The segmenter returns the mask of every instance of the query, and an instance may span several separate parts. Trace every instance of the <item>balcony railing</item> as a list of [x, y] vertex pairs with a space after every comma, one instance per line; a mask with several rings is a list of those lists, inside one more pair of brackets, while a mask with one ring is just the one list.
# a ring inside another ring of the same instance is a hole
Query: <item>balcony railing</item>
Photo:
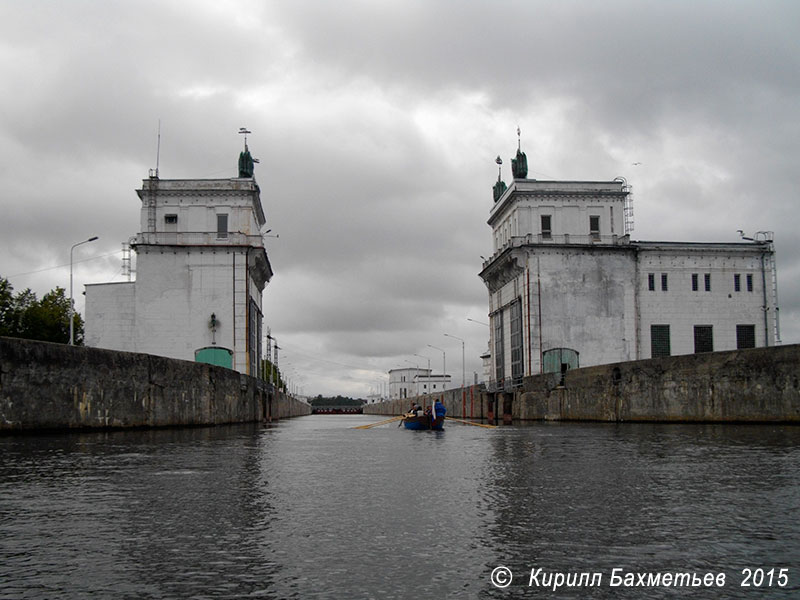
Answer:
[[627, 235], [610, 235], [588, 234], [583, 235], [569, 234], [562, 234], [556, 235], [555, 234], [530, 234], [523, 236], [513, 236], [502, 245], [496, 249], [490, 260], [484, 262], [484, 268], [496, 257], [507, 249], [520, 247], [528, 245], [571, 245], [626, 246], [630, 244], [630, 237]]
[[264, 241], [262, 235], [250, 235], [239, 232], [220, 233], [216, 232], [143, 232], [136, 235], [131, 243], [133, 246], [142, 244], [155, 245], [202, 246], [240, 246], [263, 247]]
[[509, 377], [502, 380], [491, 380], [485, 383], [487, 392], [495, 393], [496, 392], [511, 392], [522, 387], [523, 385], [523, 376], [518, 376], [513, 378]]

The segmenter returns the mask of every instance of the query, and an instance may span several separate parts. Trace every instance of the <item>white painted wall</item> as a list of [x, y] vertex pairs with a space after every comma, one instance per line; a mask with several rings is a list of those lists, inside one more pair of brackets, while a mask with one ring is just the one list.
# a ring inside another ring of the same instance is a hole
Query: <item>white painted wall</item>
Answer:
[[[650, 325], [669, 324], [672, 355], [694, 353], [694, 325], [713, 325], [714, 350], [728, 350], [737, 348], [736, 325], [755, 325], [757, 347], [774, 344], [775, 302], [769, 260], [762, 261], [762, 254], [769, 247], [750, 243], [708, 243], [630, 242], [624, 231], [624, 184], [620, 182], [540, 182], [516, 181], [492, 209], [489, 223], [493, 228], [496, 252], [484, 266], [483, 278], [490, 287], [489, 302], [492, 362], [491, 379], [495, 379], [495, 322], [502, 311], [504, 378], [511, 378], [511, 332], [510, 305], [516, 298], [522, 302], [524, 375], [539, 373], [541, 351], [565, 346], [579, 352], [581, 367], [651, 357]], [[552, 238], [546, 239], [541, 235], [541, 214], [551, 215]], [[600, 216], [600, 239], [589, 237], [590, 215]], [[656, 291], [648, 290], [648, 273], [655, 273]], [[661, 273], [668, 274], [668, 291], [661, 291]], [[692, 291], [692, 273], [698, 273], [698, 291]], [[711, 291], [705, 292], [705, 273], [711, 275]], [[740, 291], [734, 291], [734, 274], [740, 274]], [[753, 275], [753, 291], [747, 291], [747, 274]]]
[[[265, 223], [258, 187], [253, 179], [189, 180], [162, 180], [151, 178], [143, 181], [142, 189], [136, 191], [142, 201], [141, 232], [135, 237], [136, 263], [136, 281], [124, 284], [100, 284], [87, 286], [86, 317], [86, 343], [93, 346], [147, 353], [194, 361], [195, 350], [214, 344], [233, 351], [233, 369], [249, 374], [248, 336], [250, 301], [262, 312], [262, 289], [272, 275], [260, 232]], [[227, 232], [220, 236], [217, 226], [217, 214], [228, 215]], [[215, 336], [208, 325], [213, 312], [217, 323]]]

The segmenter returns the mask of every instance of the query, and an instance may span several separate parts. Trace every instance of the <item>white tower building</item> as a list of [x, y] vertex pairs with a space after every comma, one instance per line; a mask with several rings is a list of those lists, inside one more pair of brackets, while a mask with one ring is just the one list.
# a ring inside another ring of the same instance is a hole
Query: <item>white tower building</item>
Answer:
[[631, 242], [632, 212], [630, 189], [622, 177], [612, 181], [539, 181], [527, 178], [527, 158], [519, 149], [512, 163], [515, 179], [507, 188], [499, 176], [494, 189], [495, 202], [488, 221], [493, 230], [494, 252], [480, 272], [489, 292], [491, 370], [489, 390], [508, 390], [521, 385], [524, 376], [586, 366], [670, 355], [771, 345], [779, 341], [774, 251], [769, 233], [747, 242], [718, 243]]
[[131, 282], [92, 284], [86, 285], [86, 345], [222, 364], [242, 373], [258, 375], [261, 356], [262, 322], [262, 291], [273, 274], [261, 234], [266, 222], [260, 198], [260, 190], [253, 176], [253, 162], [245, 141], [245, 150], [240, 154], [239, 178], [166, 180], [154, 175], [144, 180], [137, 193], [141, 201], [141, 231], [130, 242], [136, 253], [136, 280]]

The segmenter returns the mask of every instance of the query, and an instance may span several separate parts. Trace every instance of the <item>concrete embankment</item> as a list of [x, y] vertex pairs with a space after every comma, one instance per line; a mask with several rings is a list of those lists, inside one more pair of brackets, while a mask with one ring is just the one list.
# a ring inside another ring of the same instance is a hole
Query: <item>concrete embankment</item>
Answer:
[[0, 431], [84, 428], [106, 428], [199, 426], [272, 420], [310, 414], [311, 406], [275, 390], [261, 381], [225, 368], [155, 356], [0, 337]]
[[491, 409], [490, 398], [482, 385], [476, 385], [463, 389], [452, 389], [436, 394], [421, 396], [415, 398], [399, 399], [378, 403], [365, 405], [362, 411], [366, 414], [387, 415], [400, 415], [408, 411], [412, 402], [425, 406], [430, 406], [434, 400], [438, 399], [445, 404], [448, 416], [470, 419], [484, 419], [493, 417], [489, 413]]
[[[561, 420], [623, 422], [628, 421], [683, 422], [767, 422], [800, 423], [800, 344], [764, 348], [677, 356], [568, 370], [563, 379], [560, 374], [546, 374], [525, 378], [522, 388], [512, 391], [488, 392], [481, 388], [448, 391], [442, 396], [450, 417], [483, 418], [503, 420]], [[365, 412], [375, 414], [400, 414], [408, 408], [411, 398], [366, 406]], [[417, 400], [422, 404], [431, 404], [428, 396]]]

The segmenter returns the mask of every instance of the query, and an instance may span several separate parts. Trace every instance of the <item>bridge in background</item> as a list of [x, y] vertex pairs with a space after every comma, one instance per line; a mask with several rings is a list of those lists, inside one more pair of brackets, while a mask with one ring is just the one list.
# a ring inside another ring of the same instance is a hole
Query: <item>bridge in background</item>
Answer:
[[326, 406], [312, 407], [312, 414], [363, 414], [363, 406], [345, 405], [340, 406]]

